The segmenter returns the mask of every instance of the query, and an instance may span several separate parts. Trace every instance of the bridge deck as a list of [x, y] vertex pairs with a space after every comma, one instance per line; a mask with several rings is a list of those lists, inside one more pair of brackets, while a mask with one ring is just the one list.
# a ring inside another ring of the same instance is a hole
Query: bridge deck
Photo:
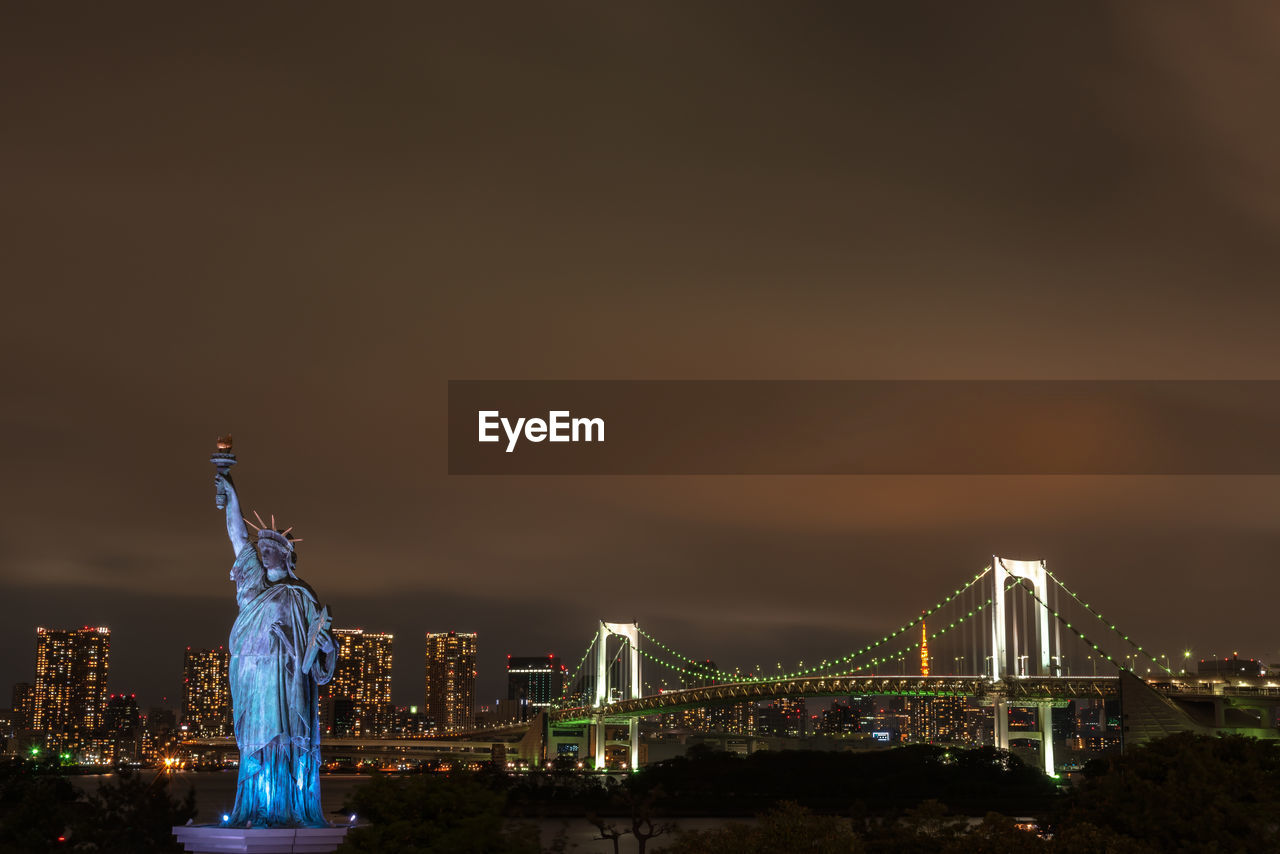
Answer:
[[618, 701], [598, 708], [583, 706], [558, 709], [549, 714], [553, 724], [585, 720], [598, 716], [623, 719], [677, 711], [685, 708], [720, 705], [790, 696], [959, 696], [1036, 702], [1081, 698], [1106, 698], [1118, 695], [1118, 677], [1033, 677], [1012, 679], [996, 683], [982, 676], [860, 676], [812, 677], [732, 683], [677, 690], [639, 698]]

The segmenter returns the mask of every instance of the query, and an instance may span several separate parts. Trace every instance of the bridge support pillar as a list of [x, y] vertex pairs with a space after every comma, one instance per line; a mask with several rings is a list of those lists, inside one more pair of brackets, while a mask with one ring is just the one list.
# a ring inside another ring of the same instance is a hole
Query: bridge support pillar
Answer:
[[605, 722], [603, 716], [594, 716], [592, 725], [594, 732], [594, 751], [595, 753], [594, 762], [596, 770], [602, 770], [605, 768], [606, 756], [606, 744], [607, 734]]
[[1052, 704], [1043, 702], [1038, 704], [1037, 717], [1040, 734], [1042, 764], [1045, 775], [1054, 776], [1055, 768], [1052, 717]]
[[[1039, 702], [1034, 704], [1036, 711], [1037, 732], [1018, 731], [1017, 735], [1021, 739], [1038, 740], [1040, 744], [1040, 752], [1042, 768], [1046, 774], [1052, 776], [1055, 772], [1055, 762], [1053, 745], [1052, 702]], [[1006, 699], [997, 699], [994, 704], [994, 742], [997, 749], [1010, 750], [1011, 742], [1009, 726], [1009, 713], [1010, 705]]]
[[640, 762], [640, 730], [638, 718], [632, 717], [629, 723], [630, 754], [629, 767], [632, 770], [638, 769]]
[[994, 705], [994, 740], [996, 748], [1005, 750], [1009, 749], [1009, 705], [1004, 699], [997, 699]]

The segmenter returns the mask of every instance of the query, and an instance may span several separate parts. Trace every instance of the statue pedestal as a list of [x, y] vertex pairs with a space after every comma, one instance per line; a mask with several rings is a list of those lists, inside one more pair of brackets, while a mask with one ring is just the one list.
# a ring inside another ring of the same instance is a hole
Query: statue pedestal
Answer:
[[240, 828], [215, 825], [190, 825], [173, 827], [174, 835], [187, 852], [202, 854], [327, 854], [341, 845], [349, 827], [309, 828]]

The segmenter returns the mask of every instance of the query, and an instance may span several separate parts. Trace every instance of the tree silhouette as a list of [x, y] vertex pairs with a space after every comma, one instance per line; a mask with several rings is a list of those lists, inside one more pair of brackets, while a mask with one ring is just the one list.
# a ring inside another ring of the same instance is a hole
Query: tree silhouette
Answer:
[[159, 775], [149, 778], [123, 769], [117, 772], [113, 781], [101, 783], [96, 793], [88, 795], [85, 809], [79, 810], [70, 837], [77, 850], [118, 853], [183, 851], [172, 834], [172, 828], [193, 819], [197, 813], [194, 788], [189, 788], [181, 801], [169, 795], [167, 776]]
[[1086, 825], [1104, 838], [1121, 837], [1160, 852], [1195, 852], [1211, 850], [1250, 852], [1280, 851], [1280, 743], [1232, 735], [1220, 737], [1179, 733], [1157, 740], [1094, 765], [1085, 781], [1071, 794], [1056, 823], [1062, 826], [1062, 837], [1070, 839], [1072, 827], [1081, 836]]
[[55, 757], [42, 762], [16, 759], [0, 763], [0, 844], [6, 852], [41, 852], [49, 850], [61, 836], [65, 836], [68, 827], [74, 816], [79, 793], [63, 776]]
[[483, 784], [472, 775], [456, 774], [424, 774], [398, 778], [375, 774], [368, 783], [356, 789], [343, 807], [369, 823], [348, 833], [340, 852], [397, 852], [401, 854], [457, 854], [461, 852], [483, 852], [487, 854], [538, 854], [540, 850], [536, 829], [524, 826], [507, 828], [504, 819], [505, 795]]

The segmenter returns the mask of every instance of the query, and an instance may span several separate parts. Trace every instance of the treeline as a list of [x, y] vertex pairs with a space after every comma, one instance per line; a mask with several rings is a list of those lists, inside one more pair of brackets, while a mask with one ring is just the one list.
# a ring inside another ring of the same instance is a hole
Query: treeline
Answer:
[[[865, 755], [794, 752], [763, 753], [748, 757], [704, 751], [644, 769], [607, 786], [567, 768], [511, 777], [499, 771], [375, 777], [354, 791], [345, 809], [362, 817], [340, 850], [348, 852], [531, 854], [566, 850], [566, 838], [543, 841], [529, 818], [561, 815], [629, 852], [658, 847], [673, 854], [751, 854], [799, 848], [811, 852], [1109, 852], [1113, 854], [1280, 851], [1280, 744], [1233, 736], [1222, 738], [1179, 734], [1086, 766], [1084, 781], [1064, 791], [1013, 756], [988, 748], [969, 750], [911, 747]], [[124, 773], [89, 796], [70, 784], [56, 764], [16, 759], [0, 765], [0, 852], [177, 852], [169, 829], [195, 816], [194, 792], [177, 799], [161, 779]], [[711, 831], [679, 832], [682, 815], [752, 816]], [[1014, 816], [1035, 816], [1037, 832], [1015, 826]]]
[[[696, 746], [688, 755], [647, 767], [627, 779], [627, 790], [650, 797], [661, 815], [752, 816], [784, 800], [821, 812], [846, 811], [854, 803], [865, 811], [881, 813], [935, 798], [957, 811], [979, 815], [991, 810], [1018, 813], [1047, 811], [1057, 794], [1056, 784], [1009, 753], [992, 748], [952, 749], [931, 745], [914, 745], [891, 750], [863, 753], [803, 751], [762, 751], [746, 757]], [[617, 793], [567, 767], [513, 779], [508, 790], [508, 811], [513, 815], [540, 816], [616, 811]]]
[[87, 794], [68, 780], [56, 759], [43, 760], [15, 759], [0, 763], [0, 852], [96, 852], [106, 854], [181, 851], [172, 838], [172, 826], [184, 824], [196, 815], [195, 792], [189, 789], [180, 799], [171, 795], [165, 777], [120, 771], [112, 781], [103, 783], [96, 792]]
[[[764, 854], [789, 850], [817, 852], [1045, 852], [1049, 854], [1163, 854], [1167, 852], [1280, 852], [1280, 744], [1235, 736], [1213, 737], [1178, 734], [1088, 766], [1083, 782], [1064, 791], [1014, 757], [989, 748], [968, 751], [909, 748], [861, 756], [784, 752], [743, 757], [705, 752], [649, 767], [606, 789], [570, 771], [551, 771], [514, 779], [492, 774], [377, 779], [354, 794], [351, 807], [372, 823], [351, 833], [343, 851], [430, 854], [459, 851], [522, 854], [564, 850], [563, 838], [544, 848], [534, 827], [519, 825], [519, 818], [569, 814], [571, 805], [620, 851], [644, 852], [656, 835], [670, 854]], [[718, 830], [680, 833], [679, 816], [718, 813], [758, 815], [752, 823], [728, 821]], [[1035, 830], [1017, 825], [1015, 816], [1034, 815]]]

